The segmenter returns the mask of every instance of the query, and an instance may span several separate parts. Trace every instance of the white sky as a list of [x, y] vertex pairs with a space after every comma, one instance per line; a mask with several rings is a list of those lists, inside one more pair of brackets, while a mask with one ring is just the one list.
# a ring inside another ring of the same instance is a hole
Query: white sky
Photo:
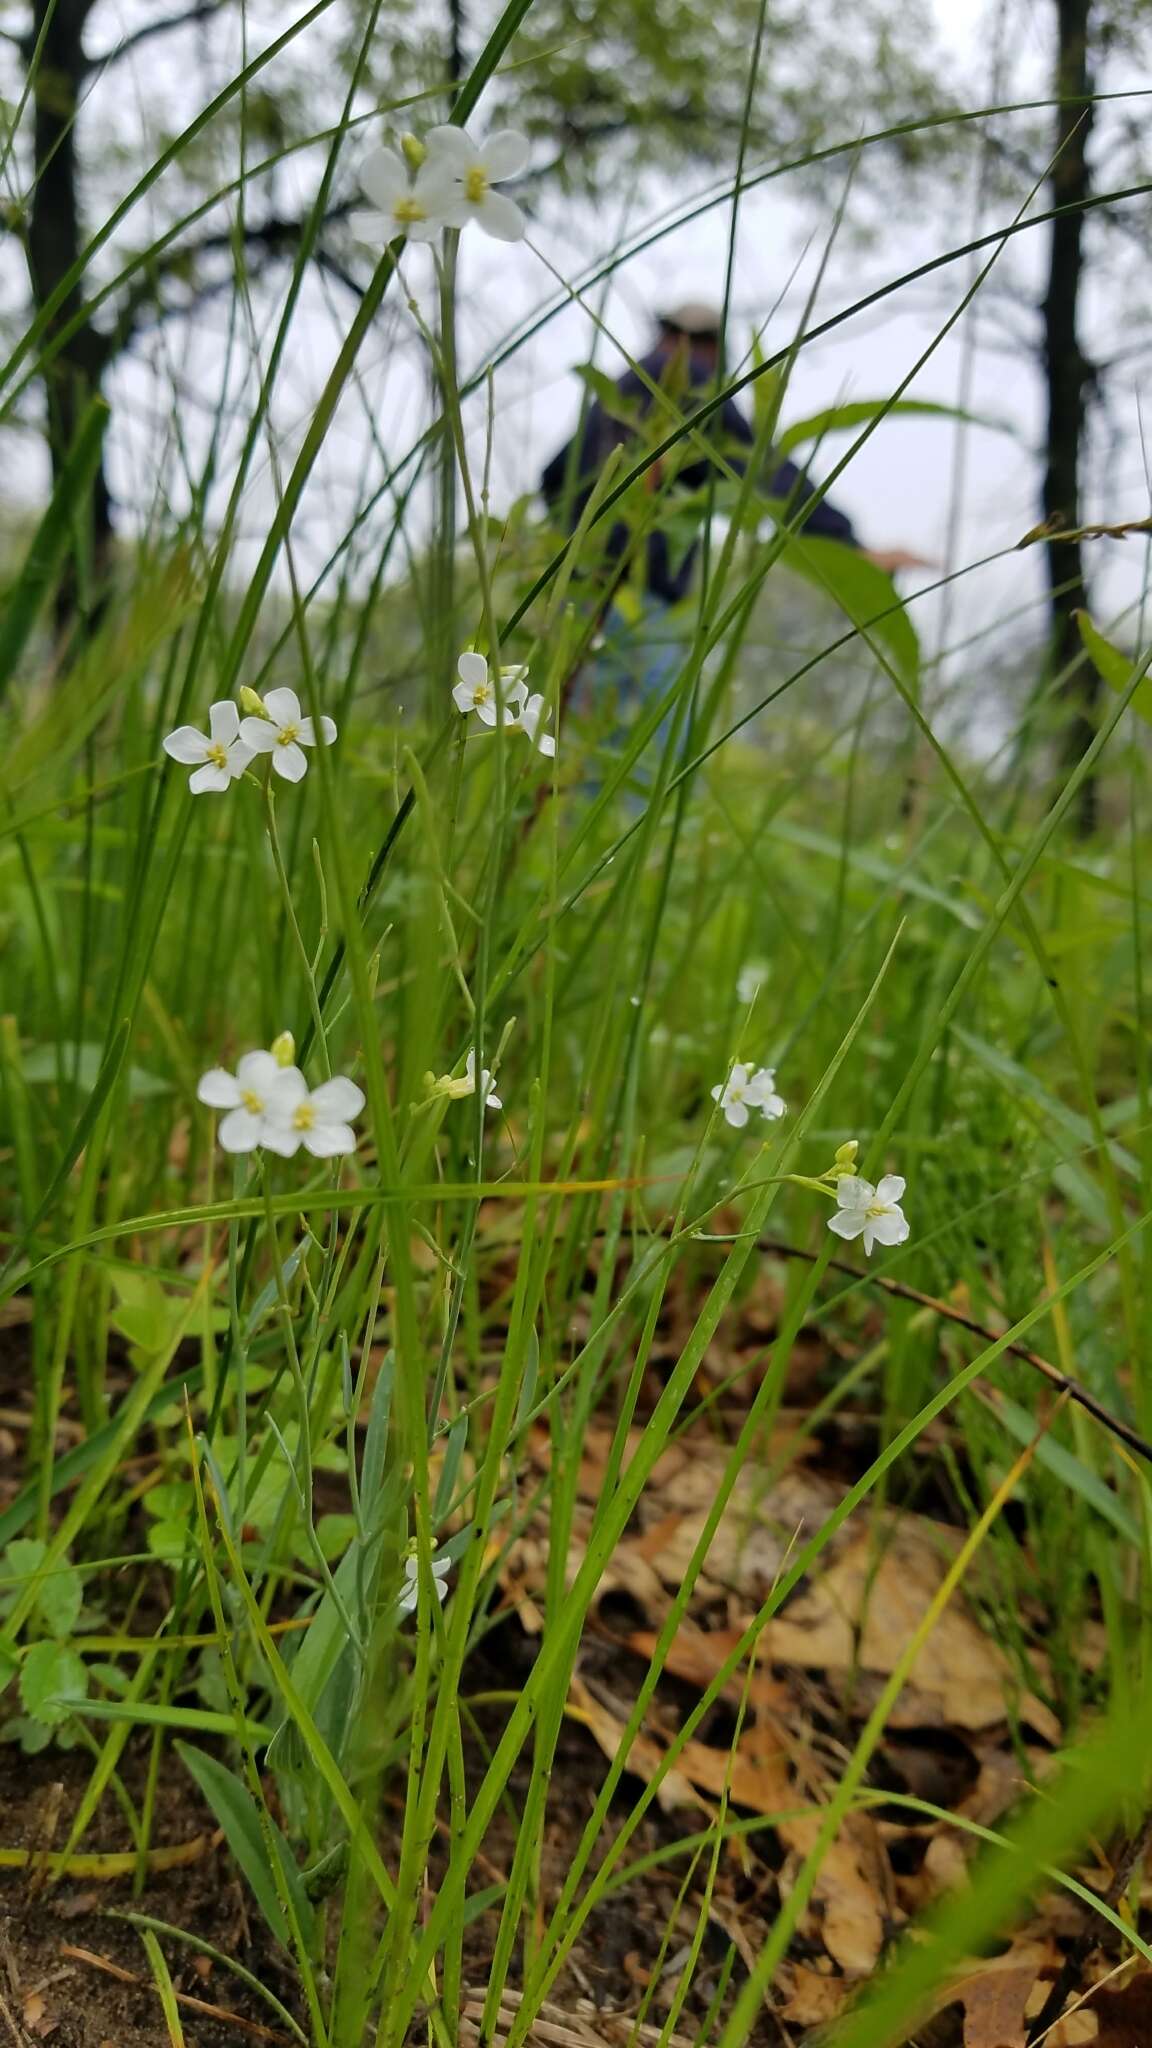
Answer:
[[[972, 411], [1010, 423], [1011, 434], [973, 426], [963, 436], [958, 564], [1010, 547], [1038, 518], [1041, 387], [1033, 364], [994, 347], [992, 322], [977, 312], [936, 347], [908, 395], [952, 405], [967, 386]], [[362, 387], [341, 406], [295, 530], [301, 571], [312, 574], [349, 518], [378, 439], [394, 462], [420, 429], [424, 399], [419, 343], [401, 306], [386, 308], [361, 361]], [[471, 229], [462, 242], [460, 320], [463, 367], [468, 368], [555, 288], [550, 264], [570, 282], [616, 235], [643, 225], [643, 214], [623, 218], [614, 194], [600, 207], [575, 208], [549, 196], [531, 230], [532, 247], [493, 244]], [[951, 422], [887, 421], [862, 448], [832, 493], [873, 546], [904, 545], [944, 562], [959, 443]], [[958, 263], [801, 351], [783, 412], [786, 422], [848, 398], [886, 397], [927, 347], [962, 295], [971, 273]], [[170, 433], [168, 381], [182, 389], [181, 426], [193, 448], [204, 444], [210, 411], [224, 380], [226, 301], [203, 315], [193, 335], [173, 324], [119, 374], [111, 471], [120, 497], [147, 503], [159, 436]], [[590, 358], [593, 331], [586, 314], [571, 306], [497, 376], [492, 509], [533, 488], [541, 466], [576, 420], [582, 391], [571, 367]], [[835, 168], [830, 168], [823, 220], [779, 181], [743, 198], [738, 239], [735, 300], [738, 347], [785, 293], [763, 336], [770, 350], [790, 342], [840, 195]], [[721, 207], [621, 268], [600, 308], [607, 328], [631, 351], [644, 348], [651, 309], [687, 298], [721, 297], [729, 210]], [[961, 189], [920, 228], [901, 218], [866, 249], [845, 241], [833, 251], [816, 309], [817, 320], [974, 230], [974, 195]], [[312, 276], [285, 367], [276, 419], [277, 437], [288, 454], [306, 426], [352, 304], [340, 290]], [[1088, 515], [1113, 521], [1148, 512], [1134, 389], [1114, 386], [1113, 439], [1090, 479]], [[1036, 604], [1043, 590], [1041, 553], [1030, 550], [967, 576], [952, 603], [950, 641]], [[1105, 623], [1138, 593], [1144, 560], [1137, 540], [1096, 550], [1094, 604]], [[983, 0], [936, 0], [942, 28], [969, 79], [989, 70], [984, 48], [990, 11]], [[1048, 0], [1016, 0], [1009, 95], [1028, 91], [1040, 81]], [[1045, 229], [1018, 239], [1004, 261], [1017, 285], [1036, 291]], [[245, 507], [244, 529], [255, 551], [271, 503], [266, 469]], [[428, 252], [409, 251], [406, 279], [423, 300], [431, 275]], [[929, 652], [939, 632], [939, 608], [933, 599], [915, 611]], [[133, 60], [135, 90], [156, 80], [155, 44]], [[1089, 337], [1116, 324], [1110, 304], [1088, 305]], [[849, 445], [842, 436], [824, 446], [816, 468], [823, 476]], [[474, 446], [483, 453], [483, 406], [473, 405]], [[622, 359], [601, 340], [597, 359], [611, 371]], [[235, 386], [238, 436], [250, 394]], [[19, 474], [35, 490], [39, 465], [25, 462]], [[666, 204], [691, 195], [664, 187], [657, 196]], [[164, 368], [162, 385], [151, 374], [149, 358]], [[981, 225], [1005, 219], [1002, 203]], [[100, 10], [105, 33], [117, 10]]]

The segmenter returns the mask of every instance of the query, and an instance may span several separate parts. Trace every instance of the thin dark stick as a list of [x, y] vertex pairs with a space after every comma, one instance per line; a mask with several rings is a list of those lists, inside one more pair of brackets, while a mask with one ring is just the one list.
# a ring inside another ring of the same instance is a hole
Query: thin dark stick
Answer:
[[[1085, 1388], [1042, 1356], [1020, 1343], [1013, 1342], [1004, 1347], [1006, 1351], [1027, 1363], [1144, 1460], [1152, 1465], [1152, 1445], [1121, 1419], [1115, 1416]], [[988, 1342], [997, 1342], [1000, 1335], [948, 1303], [887, 1275], [863, 1272], [843, 1261], [830, 1260], [827, 1268], [880, 1287], [892, 1296], [913, 1302], [958, 1325]], [[760, 1239], [758, 1249], [778, 1256], [815, 1262], [816, 1254], [797, 1246], [773, 1239]]]

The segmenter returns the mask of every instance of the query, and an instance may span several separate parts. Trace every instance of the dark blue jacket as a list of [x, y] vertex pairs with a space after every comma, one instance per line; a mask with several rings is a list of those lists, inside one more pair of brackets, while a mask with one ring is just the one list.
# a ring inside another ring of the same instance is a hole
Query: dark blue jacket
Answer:
[[[612, 449], [634, 439], [633, 430], [596, 401], [588, 407], [580, 433], [559, 450], [542, 473], [541, 489], [551, 511], [570, 532], [576, 527], [597, 478]], [[647, 537], [646, 589], [669, 604], [686, 595], [690, 582], [697, 547], [672, 552], [666, 532], [656, 530]], [[700, 431], [714, 441], [731, 467], [741, 473], [747, 464], [739, 451], [753, 446], [754, 436], [748, 421], [733, 400], [727, 399]], [[802, 507], [814, 494], [802, 471], [787, 459], [777, 464], [765, 479], [766, 495]], [[819, 500], [803, 523], [802, 531], [855, 546], [858, 542], [850, 520], [825, 500]], [[654, 403], [651, 391], [638, 372], [630, 370], [616, 382], [619, 393], [642, 417]], [[714, 387], [714, 364], [694, 352], [686, 357], [687, 389], [707, 396]], [[705, 485], [715, 466], [703, 456], [686, 462], [676, 473], [676, 481], [692, 491]], [[630, 528], [622, 521], [612, 526], [606, 547], [610, 563], [619, 561], [629, 548]], [[641, 360], [642, 370], [657, 385], [667, 376], [668, 357], [658, 349]]]

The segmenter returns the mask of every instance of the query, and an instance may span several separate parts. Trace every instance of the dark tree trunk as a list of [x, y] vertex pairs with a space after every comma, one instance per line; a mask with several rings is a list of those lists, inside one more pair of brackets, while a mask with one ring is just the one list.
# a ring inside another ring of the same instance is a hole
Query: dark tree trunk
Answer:
[[[34, 27], [28, 42], [29, 61], [38, 49], [33, 78], [35, 177], [28, 228], [28, 258], [34, 304], [38, 313], [76, 263], [82, 251], [75, 124], [80, 91], [88, 67], [83, 46], [83, 33], [92, 0], [34, 0]], [[107, 358], [107, 344], [91, 323], [85, 320], [44, 366], [48, 438], [54, 482], [58, 481], [79, 424], [92, 398], [99, 392]], [[113, 528], [106, 474], [101, 460], [86, 505], [76, 508], [77, 541], [56, 597], [57, 628], [63, 636], [76, 622], [82, 597], [88, 610], [106, 577], [112, 552]], [[46, 351], [84, 303], [81, 288], [75, 284], [54, 312], [42, 339]], [[79, 572], [78, 561], [86, 563], [86, 578]]]
[[[1084, 266], [1084, 204], [1090, 195], [1091, 175], [1087, 152], [1094, 114], [1090, 45], [1092, 0], [1054, 0], [1056, 19], [1055, 95], [1062, 103], [1056, 109], [1055, 157], [1050, 176], [1053, 204], [1074, 209], [1053, 221], [1043, 313], [1047, 415], [1044, 511], [1046, 519], [1067, 530], [1081, 526], [1080, 475], [1091, 368], [1078, 343], [1078, 309]], [[1051, 626], [1051, 659], [1055, 672], [1064, 672], [1068, 717], [1062, 748], [1065, 768], [1072, 769], [1094, 736], [1098, 675], [1084, 657], [1074, 613], [1087, 605], [1081, 542], [1055, 538], [1046, 544]], [[1079, 811], [1080, 829], [1089, 833], [1096, 823], [1096, 788], [1091, 777], [1082, 787]]]

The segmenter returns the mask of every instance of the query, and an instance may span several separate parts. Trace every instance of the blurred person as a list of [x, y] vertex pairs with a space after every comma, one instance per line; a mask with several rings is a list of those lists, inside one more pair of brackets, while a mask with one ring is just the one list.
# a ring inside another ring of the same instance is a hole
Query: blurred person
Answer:
[[[609, 589], [602, 600], [602, 640], [591, 673], [577, 680], [577, 701], [597, 701], [614, 689], [618, 708], [635, 710], [666, 689], [683, 658], [690, 629], [686, 616], [674, 610], [688, 594], [699, 547], [699, 538], [674, 540], [665, 527], [655, 527], [641, 540], [642, 561], [633, 561], [633, 529], [622, 519], [611, 526], [605, 545]], [[637, 438], [657, 400], [650, 386], [657, 385], [687, 416], [717, 389], [723, 320], [717, 307], [691, 302], [658, 315], [655, 343], [638, 365], [616, 380], [620, 414], [594, 400], [577, 432], [546, 465], [540, 487], [551, 514], [569, 533], [575, 530], [610, 451]], [[764, 482], [765, 495], [783, 502], [789, 513], [813, 501], [798, 531], [853, 547], [886, 572], [932, 565], [904, 549], [876, 550], [863, 547], [849, 517], [826, 498], [818, 498], [802, 470], [790, 460], [768, 461]], [[701, 429], [734, 470], [742, 474], [755, 439], [753, 429], [734, 400], [728, 397]], [[674, 473], [674, 482], [690, 491], [702, 489], [718, 466], [705, 456], [688, 454]], [[639, 568], [639, 617], [630, 617], [612, 597], [631, 576]], [[657, 460], [646, 474], [645, 488], [656, 492], [664, 482], [664, 464]]]

